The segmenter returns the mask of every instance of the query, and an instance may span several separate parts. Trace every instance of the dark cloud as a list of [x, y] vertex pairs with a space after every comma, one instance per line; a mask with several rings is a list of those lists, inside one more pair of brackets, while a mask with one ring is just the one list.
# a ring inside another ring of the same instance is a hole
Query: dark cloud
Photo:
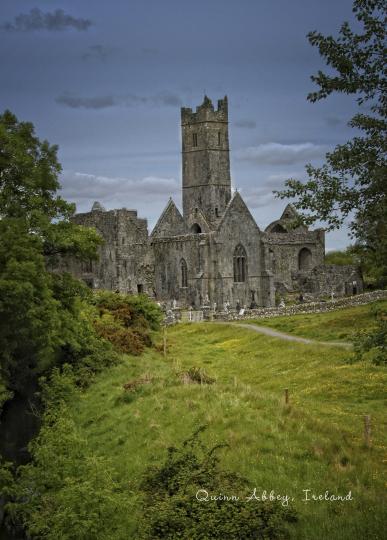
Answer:
[[91, 109], [102, 109], [112, 107], [129, 107], [144, 104], [148, 104], [158, 106], [162, 105], [175, 107], [181, 105], [182, 101], [180, 97], [174, 94], [166, 93], [162, 93], [152, 96], [141, 96], [133, 94], [129, 94], [121, 96], [109, 95], [104, 96], [82, 97], [68, 93], [64, 93], [56, 98], [55, 101], [59, 104], [76, 109], [80, 108]]
[[110, 96], [90, 97], [86, 98], [78, 97], [67, 94], [64, 94], [56, 98], [56, 103], [75, 109], [79, 108], [94, 109], [104, 109], [110, 107], [112, 107], [116, 105], [114, 96]]
[[251, 120], [246, 120], [246, 119], [244, 120], [236, 121], [234, 124], [236, 127], [250, 129], [254, 129], [256, 126], [256, 122]]
[[43, 30], [56, 31], [61, 31], [69, 28], [73, 28], [79, 31], [86, 31], [92, 23], [89, 19], [76, 18], [65, 13], [61, 8], [53, 12], [42, 12], [39, 8], [34, 8], [27, 14], [20, 14], [15, 17], [13, 21], [4, 23], [0, 28], [6, 31], [19, 31], [23, 32]]
[[94, 60], [105, 61], [111, 58], [115, 53], [117, 49], [110, 48], [100, 44], [96, 44], [88, 47], [87, 51], [82, 55], [82, 59], [87, 61], [88, 60]]
[[312, 159], [317, 159], [323, 157], [325, 150], [323, 146], [308, 142], [304, 143], [292, 144], [268, 143], [259, 145], [254, 147], [250, 147], [238, 150], [235, 154], [237, 159], [262, 165], [289, 165], [300, 162], [306, 162]]

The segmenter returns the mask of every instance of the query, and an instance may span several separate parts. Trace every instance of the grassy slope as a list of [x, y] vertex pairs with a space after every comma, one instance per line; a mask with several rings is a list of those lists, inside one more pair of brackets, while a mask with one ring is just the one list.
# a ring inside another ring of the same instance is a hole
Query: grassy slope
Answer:
[[[149, 351], [140, 358], [127, 358], [126, 362], [104, 373], [73, 406], [74, 416], [93, 449], [111, 458], [123, 481], [128, 483], [133, 494], [133, 521], [136, 514], [136, 485], [145, 466], [164, 459], [167, 447], [181, 442], [199, 425], [205, 423], [209, 425], [206, 437], [211, 442], [227, 441], [231, 448], [222, 455], [223, 465], [246, 475], [257, 488], [290, 494], [301, 516], [295, 539], [344, 539], [381, 538], [383, 493], [382, 465], [386, 423], [383, 413], [383, 401], [386, 376], [382, 368], [361, 363], [350, 365], [344, 362], [348, 353], [338, 350], [285, 342], [229, 326], [199, 324], [178, 326], [168, 330], [169, 352], [165, 360], [157, 351]], [[201, 366], [218, 380], [213, 386], [183, 385], [178, 375], [181, 370], [194, 365]], [[340, 503], [316, 502], [305, 504], [302, 490], [310, 488], [321, 494], [327, 489], [334, 493], [346, 493], [351, 489], [355, 501]], [[122, 389], [122, 384], [146, 373], [151, 374], [155, 380], [133, 396]], [[374, 444], [372, 450], [364, 448], [362, 436], [364, 414], [372, 414]], [[291, 408], [284, 408], [282, 397], [284, 387], [290, 388]]]
[[[247, 321], [258, 325], [267, 326], [283, 332], [322, 341], [350, 341], [354, 334], [359, 331], [373, 326], [374, 321], [370, 313], [371, 305], [364, 305], [325, 313], [313, 314], [301, 314], [292, 316], [268, 318], [264, 319], [255, 319]], [[387, 309], [387, 301], [380, 301], [373, 304]]]

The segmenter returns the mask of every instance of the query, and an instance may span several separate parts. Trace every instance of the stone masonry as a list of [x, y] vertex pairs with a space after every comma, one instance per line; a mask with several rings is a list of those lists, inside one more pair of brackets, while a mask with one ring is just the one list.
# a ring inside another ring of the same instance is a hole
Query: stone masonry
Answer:
[[181, 306], [207, 306], [220, 311], [227, 307], [271, 307], [275, 305], [275, 292], [281, 293], [298, 291], [320, 296], [334, 294], [338, 296], [362, 292], [362, 279], [356, 267], [330, 267], [324, 265], [325, 237], [323, 229], [309, 231], [305, 226], [293, 227], [297, 212], [292, 205], [287, 205], [281, 217], [261, 232], [239, 192], [232, 193], [230, 171], [227, 97], [218, 101], [216, 110], [209, 98], [205, 97], [203, 103], [193, 111], [189, 108], [181, 108], [182, 150], [182, 214], [171, 198], [152, 232], [148, 233], [147, 221], [138, 217], [136, 210], [119, 209], [106, 211], [97, 201], [89, 212], [78, 214], [73, 218], [76, 223], [95, 227], [105, 241], [100, 249], [99, 260], [81, 264], [71, 260], [65, 262], [69, 270], [93, 288], [100, 288], [135, 294], [144, 293], [159, 301]]

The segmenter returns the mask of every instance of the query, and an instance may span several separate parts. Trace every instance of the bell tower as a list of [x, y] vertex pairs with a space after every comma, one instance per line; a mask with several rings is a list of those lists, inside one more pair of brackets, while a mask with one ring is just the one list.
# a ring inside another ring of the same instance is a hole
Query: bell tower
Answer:
[[181, 108], [182, 139], [182, 166], [183, 212], [186, 219], [193, 215], [200, 209], [208, 223], [214, 223], [222, 216], [231, 196], [231, 188], [228, 127], [228, 105], [227, 96], [219, 100], [216, 111], [211, 101], [206, 95], [202, 104], [196, 108], [196, 112], [192, 112], [192, 108]]

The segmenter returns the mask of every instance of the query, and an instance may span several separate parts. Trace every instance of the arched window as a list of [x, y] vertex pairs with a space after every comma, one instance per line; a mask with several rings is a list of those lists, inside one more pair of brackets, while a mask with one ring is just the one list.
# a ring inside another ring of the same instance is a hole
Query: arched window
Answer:
[[195, 223], [194, 223], [191, 228], [191, 232], [197, 234], [201, 233], [201, 228], [199, 224]]
[[247, 275], [247, 257], [246, 252], [243, 246], [240, 243], [235, 249], [233, 258], [234, 278], [234, 282], [245, 282]]
[[276, 233], [286, 233], [287, 231], [284, 226], [280, 224], [277, 224], [272, 228], [271, 232]]
[[187, 264], [185, 260], [186, 259], [181, 259], [180, 268], [181, 266], [181, 287], [188, 287], [188, 275]]
[[311, 251], [307, 248], [302, 248], [299, 253], [298, 258], [298, 266], [299, 270], [303, 271], [308, 270], [310, 269], [312, 260], [312, 256]]

